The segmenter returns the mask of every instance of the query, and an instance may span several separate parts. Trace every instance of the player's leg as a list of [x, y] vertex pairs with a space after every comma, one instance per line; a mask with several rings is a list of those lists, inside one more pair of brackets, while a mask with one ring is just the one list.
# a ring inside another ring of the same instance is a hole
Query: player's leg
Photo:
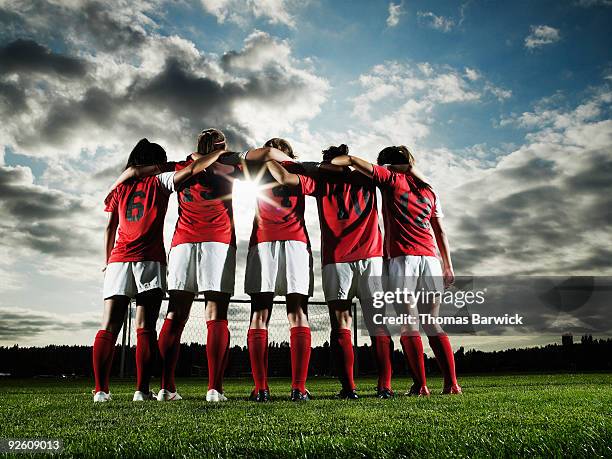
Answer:
[[206, 400], [214, 402], [227, 400], [223, 393], [223, 378], [229, 357], [229, 351], [230, 335], [227, 318], [229, 302], [234, 289], [236, 258], [236, 249], [230, 245], [216, 242], [204, 242], [198, 244], [197, 277], [199, 290], [204, 293], [206, 302], [207, 340], [206, 349], [208, 364], [209, 382]]
[[282, 252], [277, 289], [277, 294], [285, 294], [286, 299], [287, 313], [290, 329], [290, 344], [292, 375], [291, 401], [304, 401], [310, 399], [310, 394], [306, 388], [306, 383], [311, 353], [311, 332], [308, 320], [308, 298], [312, 295], [314, 281], [312, 252], [306, 243], [299, 241], [283, 241], [283, 245], [285, 250]]
[[322, 285], [324, 294], [328, 307], [331, 327], [330, 340], [330, 345], [336, 368], [342, 387], [339, 397], [357, 400], [353, 375], [354, 353], [351, 336], [352, 317], [351, 304], [351, 299], [354, 295], [353, 269], [349, 263], [334, 263], [323, 266], [322, 273]]
[[356, 263], [356, 275], [358, 282], [358, 295], [363, 314], [365, 324], [371, 340], [378, 373], [377, 394], [379, 398], [387, 399], [394, 395], [391, 385], [392, 373], [392, 341], [389, 331], [386, 326], [375, 324], [373, 319], [374, 313], [374, 297], [375, 293], [383, 291], [382, 280], [382, 271], [383, 267], [382, 258], [370, 258]]
[[195, 244], [186, 243], [175, 246], [171, 249], [168, 259], [168, 291], [169, 299], [167, 313], [158, 338], [158, 344], [161, 363], [161, 389], [158, 395], [158, 400], [163, 401], [181, 399], [176, 390], [175, 373], [180, 351], [180, 342], [183, 330], [188, 319], [197, 288], [196, 267], [197, 248]]
[[272, 310], [274, 293], [269, 292], [251, 294], [251, 314], [247, 340], [251, 369], [255, 387], [251, 394], [251, 400], [261, 402], [269, 401], [269, 390], [267, 377], [268, 365], [268, 326]]
[[[443, 394], [461, 394], [461, 387], [458, 385], [456, 376], [454, 355], [448, 335], [444, 331], [441, 326], [436, 323], [423, 323], [423, 329], [428, 337], [429, 343], [435, 356], [443, 376], [444, 380]], [[421, 271], [420, 282], [423, 287], [423, 291], [431, 293], [439, 293], [443, 292], [442, 270], [438, 259], [434, 257], [421, 257]], [[426, 301], [419, 304], [419, 312], [422, 314], [428, 314], [434, 318], [439, 316], [440, 302], [438, 296], [434, 299], [430, 298]]]
[[352, 319], [351, 300], [336, 300], [328, 302], [331, 327], [330, 343], [332, 352], [335, 358], [335, 364], [342, 387], [339, 397], [347, 399], [357, 399], [356, 388], [353, 375], [354, 359], [354, 353], [351, 334]]
[[109, 385], [110, 374], [114, 355], [116, 341], [124, 321], [127, 309], [130, 303], [130, 298], [134, 297], [137, 292], [132, 269], [132, 262], [116, 262], [108, 264], [105, 272], [103, 292], [104, 302], [104, 310], [101, 328], [96, 335], [93, 347], [93, 364], [95, 383], [94, 402], [104, 402], [110, 400]]
[[245, 275], [245, 290], [251, 297], [251, 313], [249, 329], [247, 333], [247, 342], [252, 374], [255, 386], [250, 396], [252, 401], [264, 402], [270, 399], [267, 377], [268, 371], [268, 328], [278, 276], [279, 260], [279, 253], [282, 248], [280, 241], [261, 242], [249, 248]]
[[206, 347], [209, 379], [207, 397], [207, 401], [225, 401], [226, 399], [223, 394], [223, 378], [227, 363], [229, 349], [230, 337], [228, 325], [227, 314], [229, 305], [230, 295], [226, 293], [214, 291], [205, 291], [206, 307], [207, 340]]
[[393, 292], [397, 289], [410, 295], [407, 303], [395, 303], [394, 307], [398, 315], [405, 314], [410, 318], [410, 322], [402, 325], [400, 329], [400, 341], [405, 358], [412, 374], [413, 384], [407, 393], [409, 395], [429, 396], [427, 385], [425, 369], [423, 345], [419, 330], [418, 310], [413, 295], [416, 289], [419, 273], [419, 257], [407, 256], [400, 256], [389, 259], [388, 268], [388, 290]]
[[161, 389], [158, 395], [158, 400], [162, 401], [173, 400], [181, 400], [176, 390], [175, 375], [176, 367], [180, 352], [180, 342], [183, 330], [188, 319], [195, 294], [191, 292], [179, 290], [169, 290], [169, 300], [167, 313], [163, 325], [159, 334], [158, 345], [161, 362]]
[[93, 346], [93, 365], [95, 384], [94, 401], [106, 401], [110, 399], [109, 384], [110, 376], [114, 354], [116, 341], [124, 321], [127, 309], [130, 303], [130, 297], [122, 295], [116, 295], [104, 300], [104, 312], [100, 330], [97, 332]]
[[136, 295], [136, 312], [135, 325], [137, 338], [136, 351], [137, 385], [134, 397], [134, 401], [151, 400], [157, 395], [150, 390], [150, 380], [156, 363], [158, 351], [158, 347], [156, 326], [163, 297], [163, 290], [158, 288], [140, 293]]
[[308, 296], [297, 293], [291, 293], [286, 296], [287, 313], [290, 329], [290, 344], [292, 375], [292, 389], [291, 400], [298, 401], [308, 400], [310, 396], [306, 388], [306, 381], [308, 373], [311, 351], [311, 333], [309, 325], [307, 312]]

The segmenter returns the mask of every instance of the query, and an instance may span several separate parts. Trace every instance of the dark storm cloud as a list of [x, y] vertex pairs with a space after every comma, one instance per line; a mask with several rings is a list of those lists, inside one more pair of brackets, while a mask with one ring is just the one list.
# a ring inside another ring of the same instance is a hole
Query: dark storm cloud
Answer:
[[42, 312], [4, 308], [0, 310], [0, 340], [21, 339], [25, 337], [33, 337], [51, 331], [77, 331], [85, 329], [94, 329], [100, 325], [97, 322], [89, 320], [78, 321], [71, 321], [61, 317]]
[[227, 115], [228, 105], [237, 97], [243, 94], [244, 90], [238, 85], [230, 82], [222, 86], [217, 82], [208, 78], [194, 75], [185, 68], [184, 64], [173, 58], [169, 58], [166, 62], [164, 69], [151, 80], [136, 85], [137, 89], [135, 97], [145, 103], [152, 103], [160, 107], [168, 108], [178, 115], [185, 116], [203, 118], [210, 116], [215, 117], [222, 117]]
[[11, 73], [16, 72], [20, 73], [37, 72], [45, 74], [53, 74], [61, 77], [72, 78], [76, 78], [84, 76], [87, 69], [87, 65], [85, 61], [78, 58], [56, 53], [32, 40], [19, 39], [0, 47], [0, 73]]
[[97, 45], [103, 49], [110, 51], [116, 50], [123, 47], [128, 48], [134, 48], [138, 47], [144, 43], [146, 39], [145, 34], [139, 29], [128, 23], [123, 23], [119, 21], [110, 14], [108, 6], [100, 2], [88, 2], [82, 10], [83, 17], [83, 21], [79, 23], [77, 27], [85, 33], [90, 34], [94, 39]]
[[21, 219], [28, 219], [47, 220], [65, 217], [86, 211], [78, 200], [69, 198], [62, 193], [29, 184], [29, 177], [28, 170], [23, 168], [16, 168], [0, 167], [0, 204], [11, 216]]
[[104, 127], [110, 127], [114, 117], [118, 112], [124, 103], [121, 99], [117, 99], [111, 94], [99, 88], [94, 87], [87, 90], [82, 98], [77, 100], [61, 100], [52, 105], [49, 109], [45, 120], [41, 130], [44, 138], [56, 143], [60, 143], [70, 134], [70, 130], [86, 122], [92, 123]]
[[8, 82], [4, 82], [0, 81], [0, 107], [6, 107], [7, 112], [14, 114], [24, 111], [27, 107], [26, 102], [26, 98], [24, 90], [15, 84]]
[[[580, 157], [580, 172], [557, 170], [560, 166], [546, 160], [531, 160], [516, 168], [500, 171], [498, 179], [471, 183], [465, 188], [479, 189], [484, 193], [492, 183], [511, 190], [514, 182], [519, 190], [501, 199], [478, 201], [471, 203], [470, 212], [463, 215], [458, 223], [460, 244], [454, 255], [457, 265], [468, 271], [491, 258], [501, 256], [511, 262], [523, 264], [523, 274], [532, 273], [535, 268], [542, 269], [542, 263], [549, 261], [561, 272], [570, 272], [574, 270], [604, 270], [609, 273], [610, 261], [608, 240], [596, 235], [609, 230], [612, 226], [612, 163], [606, 150], [584, 151]], [[542, 184], [523, 191], [521, 182], [535, 180]], [[576, 258], [569, 260], [562, 250], [573, 246]], [[559, 176], [561, 180], [551, 181]]]
[[2, 223], [0, 227], [0, 244], [11, 247], [25, 247], [42, 253], [60, 256], [73, 256], [77, 253], [89, 254], [94, 252], [86, 227], [91, 219], [90, 211], [78, 199], [70, 197], [63, 193], [31, 184], [27, 168], [18, 168], [0, 167], [0, 210], [2, 214]]

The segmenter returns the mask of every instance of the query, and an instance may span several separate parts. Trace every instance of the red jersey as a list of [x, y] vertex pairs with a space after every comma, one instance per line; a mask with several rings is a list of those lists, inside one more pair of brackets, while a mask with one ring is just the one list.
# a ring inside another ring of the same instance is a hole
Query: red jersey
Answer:
[[353, 262], [365, 259], [382, 256], [382, 237], [378, 223], [376, 189], [371, 180], [356, 171], [347, 171], [341, 174], [322, 171], [314, 177], [299, 175], [301, 190], [304, 194], [316, 196], [317, 201], [321, 233], [322, 264]]
[[[250, 242], [250, 247], [262, 242], [293, 240], [310, 244], [304, 219], [305, 203], [305, 197], [299, 188], [279, 185], [273, 186], [276, 182], [268, 172], [263, 176], [262, 181], [264, 186], [257, 198], [257, 205]], [[283, 162], [282, 165], [290, 172], [303, 174], [305, 170], [303, 164], [291, 162]]]
[[428, 187], [419, 187], [412, 176], [408, 174], [393, 172], [384, 167], [374, 165], [373, 180], [380, 187], [383, 201], [383, 211], [385, 230], [385, 255], [391, 258], [406, 255], [429, 256], [436, 256], [436, 243], [430, 227], [430, 217], [442, 218], [443, 214], [437, 194]]
[[[178, 196], [178, 218], [172, 242], [172, 247], [185, 243], [210, 242], [219, 242], [236, 246], [236, 239], [233, 218], [232, 197], [233, 181], [235, 177], [241, 175], [240, 166], [227, 165], [215, 162], [204, 171], [184, 182], [177, 188]], [[190, 156], [184, 161], [176, 163], [175, 170], [179, 171], [193, 162]]]
[[121, 184], [110, 193], [105, 200], [105, 212], [118, 212], [119, 216], [118, 236], [108, 262], [125, 262], [154, 261], [166, 264], [166, 255], [163, 240], [163, 227], [169, 196], [173, 189], [174, 172], [134, 180], [130, 180]]

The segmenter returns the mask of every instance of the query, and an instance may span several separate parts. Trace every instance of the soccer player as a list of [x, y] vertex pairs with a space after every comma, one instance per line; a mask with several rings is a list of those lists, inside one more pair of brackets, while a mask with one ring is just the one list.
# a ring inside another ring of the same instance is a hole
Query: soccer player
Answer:
[[[150, 390], [149, 385], [154, 357], [157, 351], [157, 338], [155, 326], [166, 284], [166, 258], [163, 241], [163, 226], [169, 195], [178, 184], [201, 171], [216, 158], [203, 158], [178, 173], [170, 172], [160, 174], [160, 165], [166, 163], [166, 153], [160, 145], [141, 139], [130, 154], [126, 168], [127, 181], [113, 188], [105, 200], [105, 209], [109, 214], [105, 236], [106, 258], [104, 289], [105, 307], [101, 330], [97, 333], [93, 348], [93, 362], [95, 381], [94, 402], [110, 401], [109, 380], [116, 340], [131, 299], [136, 298], [136, 318], [137, 344], [136, 349], [137, 387], [133, 401], [153, 400], [154, 395]], [[159, 175], [137, 178], [131, 173], [136, 165], [153, 171]]]
[[[351, 338], [351, 303], [354, 296], [358, 297], [364, 311], [370, 310], [375, 290], [381, 290], [383, 241], [378, 222], [375, 186], [358, 172], [345, 168], [335, 170], [322, 163], [318, 173], [312, 176], [291, 173], [277, 163], [269, 162], [268, 166], [278, 183], [297, 187], [302, 194], [316, 196], [321, 230], [322, 276], [324, 295], [329, 308], [331, 327], [330, 342], [335, 353], [342, 387], [338, 398], [354, 400], [358, 398], [353, 377], [354, 354]], [[379, 375], [377, 394], [380, 398], [390, 398], [393, 394], [391, 387], [391, 342], [388, 332], [382, 329], [373, 330], [368, 326], [375, 351]], [[324, 163], [331, 161], [335, 156], [348, 154], [348, 146], [342, 145], [338, 147], [331, 147], [323, 152]]]
[[[275, 295], [285, 295], [287, 315], [290, 328], [290, 345], [292, 376], [291, 401], [309, 401], [310, 395], [305, 386], [311, 351], [311, 336], [307, 314], [308, 297], [313, 294], [313, 265], [310, 244], [304, 220], [305, 201], [304, 195], [293, 187], [279, 185], [269, 173], [262, 176], [263, 185], [257, 199], [257, 205], [246, 265], [245, 292], [251, 296], [251, 316], [247, 339], [252, 371], [255, 387], [251, 395], [251, 400], [259, 402], [269, 401], [270, 397], [267, 379], [268, 357], [268, 328]], [[291, 145], [284, 139], [272, 138], [264, 146], [278, 148], [290, 157], [295, 158]], [[304, 171], [304, 166], [299, 163], [283, 162], [289, 171]]]
[[[347, 155], [337, 157], [332, 160], [333, 165], [351, 166], [368, 177], [381, 189], [385, 230], [385, 253], [388, 258], [389, 290], [393, 291], [397, 289], [414, 292], [418, 289], [425, 293], [440, 293], [455, 280], [449, 244], [441, 219], [443, 215], [439, 198], [430, 186], [409, 174], [391, 170], [381, 165], [388, 164], [403, 167], [410, 171], [416, 160], [405, 146], [386, 147], [379, 153], [376, 166], [360, 158]], [[430, 392], [426, 384], [422, 341], [419, 334], [417, 311], [435, 316], [439, 314], [439, 294], [430, 300], [420, 304], [421, 311], [409, 306], [407, 312], [416, 316], [416, 325], [408, 324], [402, 327], [401, 343], [413, 375], [414, 383], [408, 395], [428, 396]], [[440, 326], [422, 323], [444, 378], [443, 394], [461, 394], [461, 389], [456, 380], [454, 356], [449, 339]], [[442, 267], [436, 253], [436, 247], [439, 251], [443, 263]]]
[[[176, 390], [175, 371], [180, 349], [180, 339], [196, 294], [203, 293], [206, 301], [207, 334], [206, 347], [209, 381], [206, 401], [217, 402], [228, 400], [223, 393], [223, 377], [229, 353], [229, 333], [227, 317], [229, 301], [234, 289], [236, 254], [236, 241], [233, 218], [232, 198], [233, 180], [242, 176], [242, 168], [238, 155], [233, 153], [225, 165], [218, 161], [177, 188], [179, 212], [168, 261], [168, 288], [169, 300], [167, 313], [159, 337], [159, 350], [162, 361], [161, 389], [157, 397], [159, 401], [176, 401], [182, 398]], [[226, 136], [218, 129], [204, 129], [197, 138], [197, 151], [191, 154], [185, 160], [175, 164], [176, 172], [188, 167], [197, 159], [226, 148]], [[291, 159], [278, 150], [271, 148], [261, 148], [248, 151], [240, 155], [242, 159], [257, 160], [277, 159], [282, 161]]]

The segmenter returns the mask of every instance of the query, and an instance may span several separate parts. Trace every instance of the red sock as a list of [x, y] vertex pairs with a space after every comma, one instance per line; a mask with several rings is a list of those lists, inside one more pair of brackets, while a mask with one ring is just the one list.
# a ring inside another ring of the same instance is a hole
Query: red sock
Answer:
[[223, 379], [225, 355], [229, 346], [229, 333], [227, 320], [211, 320], [207, 322], [207, 340], [206, 349], [208, 364], [209, 381], [208, 390], [214, 389], [220, 392], [223, 392]]
[[166, 318], [159, 335], [158, 344], [160, 357], [162, 361], [161, 388], [172, 392], [176, 392], [175, 375], [175, 371], [179, 356], [180, 348], [180, 340], [185, 324], [175, 320]]
[[309, 327], [299, 327], [297, 326], [290, 329], [290, 344], [292, 375], [292, 389], [297, 389], [304, 393], [306, 389], [305, 385], [307, 377], [311, 351], [311, 332]]
[[404, 354], [411, 371], [414, 383], [420, 386], [426, 386], [426, 378], [424, 361], [423, 344], [420, 336], [417, 331], [416, 333], [408, 335], [402, 335], [400, 340]]
[[268, 334], [268, 330], [264, 329], [248, 329], [247, 341], [251, 367], [256, 393], [260, 390], [268, 389], [267, 372], [267, 364]]
[[114, 354], [117, 335], [105, 330], [99, 330], [96, 335], [93, 347], [93, 366], [96, 392], [102, 391], [108, 393], [110, 376]]
[[355, 385], [353, 377], [354, 353], [351, 338], [351, 330], [347, 329], [339, 329], [332, 332], [332, 342], [335, 346], [336, 350], [337, 364], [337, 369], [343, 389], [348, 390], [355, 390]]
[[137, 336], [136, 353], [137, 381], [137, 390], [147, 393], [150, 391], [149, 385], [155, 360], [155, 354], [157, 350], [157, 340], [156, 331], [143, 328], [138, 328], [136, 332]]
[[391, 359], [391, 338], [383, 332], [375, 336], [371, 336], [371, 339], [377, 365], [378, 373], [378, 389], [391, 389], [392, 368]]
[[448, 336], [444, 333], [439, 335], [429, 336], [429, 343], [433, 351], [444, 378], [444, 387], [446, 388], [457, 384], [455, 369], [454, 353], [453, 353]]

